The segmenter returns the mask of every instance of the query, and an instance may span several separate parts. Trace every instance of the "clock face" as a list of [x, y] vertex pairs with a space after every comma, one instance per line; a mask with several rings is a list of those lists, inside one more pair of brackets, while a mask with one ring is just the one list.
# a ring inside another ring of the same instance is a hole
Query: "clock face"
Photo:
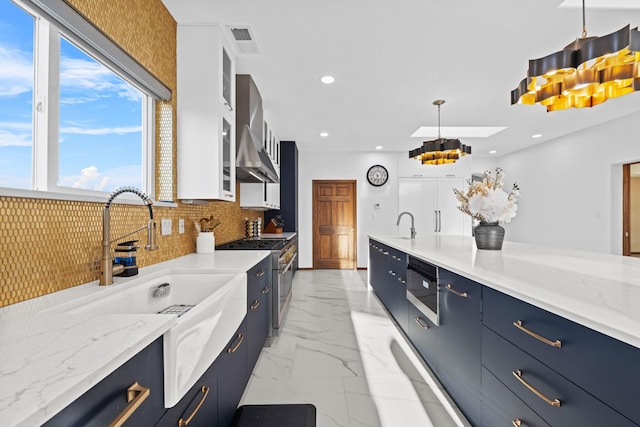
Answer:
[[382, 186], [387, 182], [388, 178], [388, 172], [385, 167], [379, 165], [375, 165], [368, 169], [367, 175], [367, 179], [370, 184], [374, 186]]

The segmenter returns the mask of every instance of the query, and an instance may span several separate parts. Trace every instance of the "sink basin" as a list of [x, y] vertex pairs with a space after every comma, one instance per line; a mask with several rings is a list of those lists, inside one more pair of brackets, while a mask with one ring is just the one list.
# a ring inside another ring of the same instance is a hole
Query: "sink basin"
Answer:
[[166, 274], [137, 284], [64, 311], [65, 314], [90, 313], [95, 315], [104, 314], [156, 314], [168, 307], [189, 308], [184, 314], [157, 314], [177, 316], [176, 324], [163, 335], [165, 407], [173, 407], [195, 383], [221, 352], [246, 315], [246, 274], [198, 274], [182, 273], [178, 274]]

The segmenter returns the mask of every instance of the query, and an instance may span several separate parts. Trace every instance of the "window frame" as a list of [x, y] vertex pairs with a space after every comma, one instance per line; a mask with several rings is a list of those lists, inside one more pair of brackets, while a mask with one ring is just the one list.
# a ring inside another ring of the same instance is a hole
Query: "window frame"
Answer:
[[[60, 41], [62, 37], [125, 81], [140, 91], [142, 98], [142, 154], [142, 191], [151, 195], [156, 195], [156, 161], [156, 99], [171, 99], [171, 91], [151, 75], [97, 29], [61, 0], [38, 0], [9, 0], [34, 17], [34, 78], [32, 108], [32, 189], [0, 187], [0, 196], [8, 196], [65, 200], [102, 201], [109, 192], [68, 187], [58, 185], [59, 172], [60, 86]], [[176, 206], [171, 202], [163, 202], [164, 206]], [[71, 21], [73, 25], [68, 28], [62, 25]], [[137, 204], [137, 199], [132, 197], [129, 201]], [[127, 197], [123, 194], [123, 201], [127, 203]], [[142, 81], [137, 80], [141, 75]]]

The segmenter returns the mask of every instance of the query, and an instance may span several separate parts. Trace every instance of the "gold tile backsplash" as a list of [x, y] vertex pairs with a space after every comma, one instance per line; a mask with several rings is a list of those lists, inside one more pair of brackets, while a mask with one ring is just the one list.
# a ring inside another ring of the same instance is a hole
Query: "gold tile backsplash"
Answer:
[[[0, 307], [61, 290], [98, 279], [98, 264], [102, 231], [102, 210], [104, 203], [81, 202], [0, 196]], [[176, 24], [160, 0], [65, 0], [105, 33], [172, 90], [172, 136], [176, 142]], [[213, 214], [223, 222], [216, 230], [216, 244], [244, 237], [244, 218], [264, 217], [262, 212], [241, 209], [238, 203], [215, 201], [202, 205], [191, 205], [179, 203], [177, 208], [154, 207], [153, 211], [158, 227], [157, 237], [159, 250], [151, 252], [140, 249], [137, 253], [138, 266], [146, 266], [195, 252], [196, 232], [192, 221]], [[148, 211], [142, 206], [113, 203], [111, 209], [112, 237], [117, 237], [141, 226], [148, 220]], [[170, 161], [157, 161], [156, 175], [161, 168], [172, 167], [172, 177], [176, 176], [176, 153], [175, 143]], [[159, 224], [163, 218], [172, 220], [172, 235], [162, 237]], [[146, 239], [146, 231], [141, 231], [125, 240], [138, 239], [143, 247]], [[170, 193], [176, 196], [176, 181], [169, 184], [156, 179], [157, 187], [171, 185]], [[178, 218], [185, 218], [185, 234], [178, 234]], [[158, 120], [165, 120], [166, 108], [158, 106]], [[237, 201], [240, 195], [237, 186]]]
[[[105, 203], [97, 203], [5, 197], [0, 197], [0, 307], [99, 279], [98, 263], [101, 255], [102, 221], [102, 209]], [[262, 218], [263, 212], [240, 209], [239, 202], [214, 201], [203, 205], [190, 205], [180, 203], [178, 208], [156, 207], [153, 210], [158, 229], [157, 238], [159, 249], [151, 252], [143, 249], [146, 239], [146, 230], [141, 231], [122, 240], [138, 239], [141, 247], [137, 253], [137, 265], [142, 266], [153, 264], [195, 252], [196, 233], [193, 221], [212, 214], [223, 222], [215, 231], [217, 244], [244, 237], [244, 218]], [[148, 220], [148, 211], [143, 205], [128, 205], [113, 203], [111, 207], [111, 238], [125, 234], [145, 224]], [[162, 236], [160, 230], [160, 219], [172, 219], [172, 235]], [[178, 218], [185, 218], [185, 234], [178, 234]]]

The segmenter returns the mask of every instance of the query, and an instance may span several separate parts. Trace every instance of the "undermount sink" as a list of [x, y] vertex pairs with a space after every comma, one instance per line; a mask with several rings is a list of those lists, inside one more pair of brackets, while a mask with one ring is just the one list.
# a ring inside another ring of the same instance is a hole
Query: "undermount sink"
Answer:
[[171, 273], [162, 275], [109, 294], [90, 302], [84, 302], [64, 311], [65, 314], [90, 313], [94, 315], [107, 314], [156, 314], [170, 307], [180, 312], [189, 309], [183, 314], [157, 314], [177, 316], [176, 324], [163, 334], [163, 343], [165, 406], [170, 407], [175, 405], [214, 361], [243, 320], [246, 314], [246, 274], [225, 274], [185, 273], [175, 274]]

